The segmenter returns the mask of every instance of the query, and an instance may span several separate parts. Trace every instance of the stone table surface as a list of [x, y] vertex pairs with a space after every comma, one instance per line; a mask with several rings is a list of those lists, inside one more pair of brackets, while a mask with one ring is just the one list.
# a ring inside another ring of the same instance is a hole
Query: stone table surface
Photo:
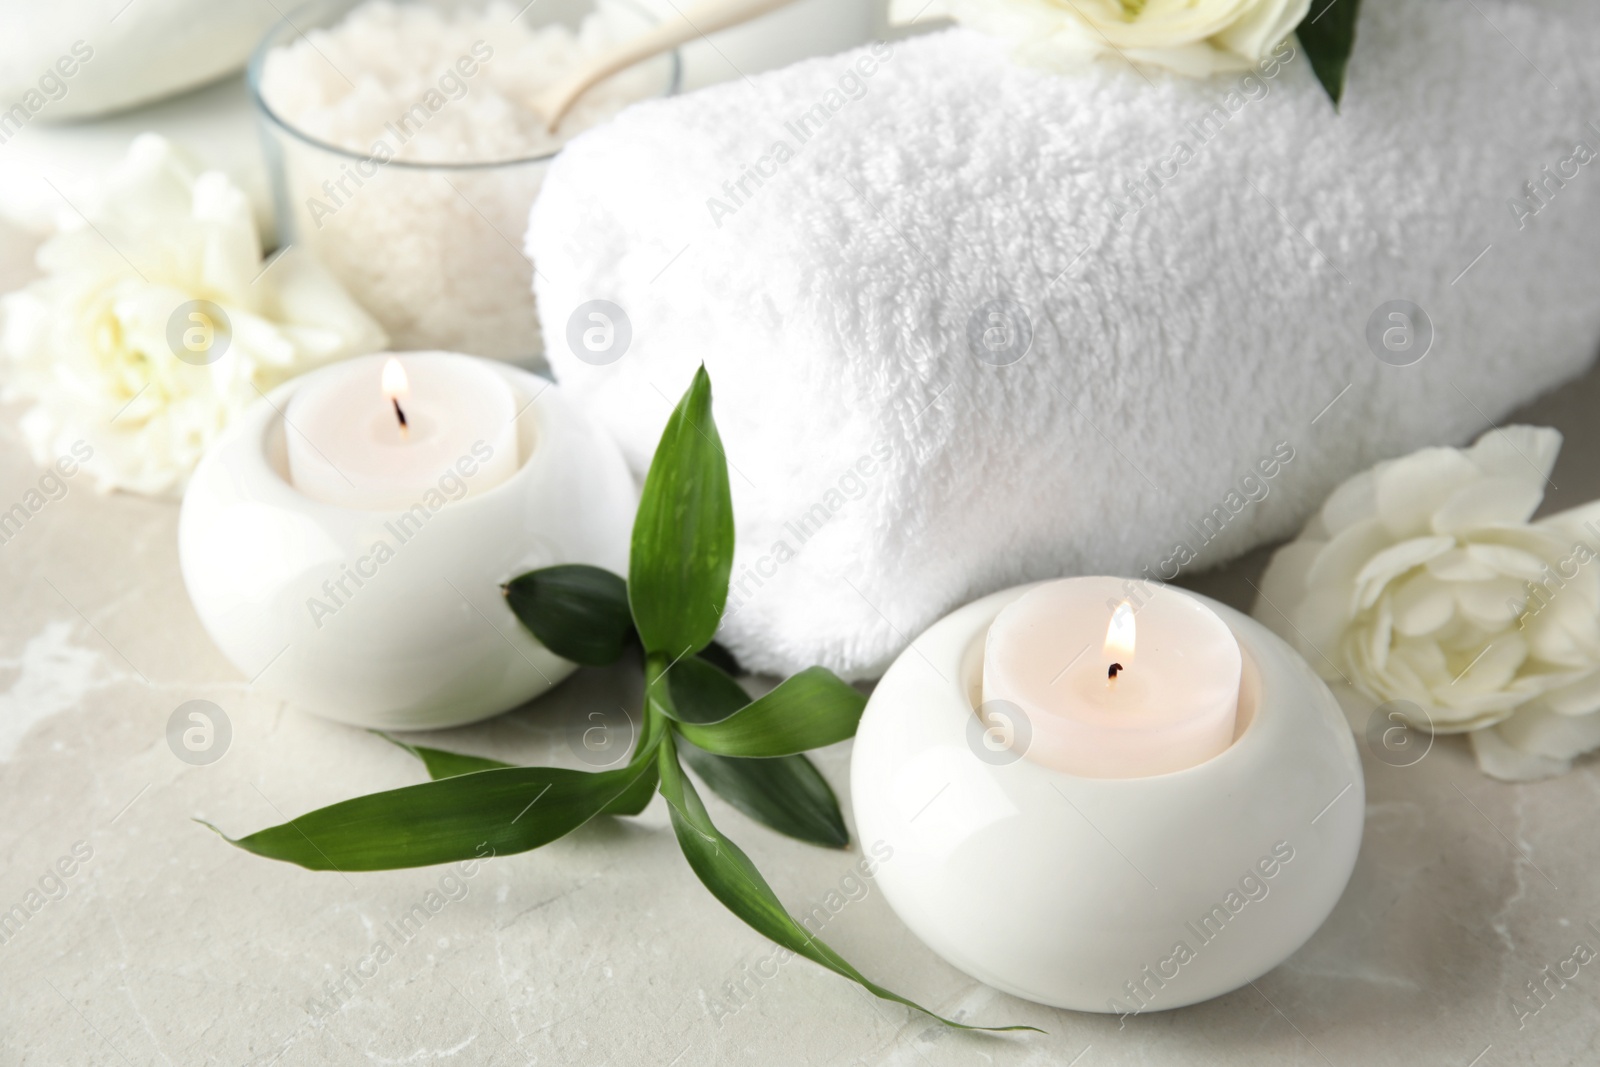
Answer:
[[[347, 876], [303, 871], [236, 851], [193, 819], [244, 833], [339, 799], [422, 780], [412, 758], [374, 735], [306, 716], [251, 688], [207, 640], [179, 580], [175, 505], [95, 491], [75, 481], [0, 549], [0, 912], [31, 901], [38, 910], [0, 945], [0, 1065], [285, 1064], [704, 1064], [1285, 1065], [1494, 1067], [1600, 1061], [1600, 971], [1582, 973], [1521, 1021], [1510, 1000], [1581, 942], [1600, 944], [1587, 922], [1600, 919], [1600, 836], [1593, 834], [1600, 782], [1593, 760], [1558, 780], [1511, 786], [1481, 776], [1461, 739], [1441, 738], [1417, 765], [1392, 768], [1363, 751], [1368, 789], [1366, 834], [1352, 882], [1329, 921], [1300, 952], [1254, 985], [1204, 1004], [1127, 1020], [1041, 1008], [990, 990], [951, 968], [911, 936], [870, 883], [851, 893], [858, 854], [806, 847], [761, 829], [708, 794], [713, 818], [744, 846], [794, 912], [833, 902], [826, 938], [867, 973], [940, 1012], [980, 1023], [1033, 1023], [1049, 1035], [985, 1036], [952, 1031], [797, 959], [776, 966], [771, 946], [712, 901], [680, 858], [659, 799], [640, 820], [600, 820], [542, 851], [485, 862], [464, 879], [437, 868]], [[587, 708], [638, 699], [624, 673], [585, 670], [542, 701], [480, 725], [422, 739], [511, 760], [579, 766], [571, 746]], [[1547, 507], [1565, 507], [1600, 495], [1600, 372], [1522, 413], [1569, 435]], [[164, 732], [177, 705], [198, 698], [225, 709], [233, 734], [223, 758], [201, 767], [176, 759]], [[0, 418], [0, 504], [38, 483], [9, 411]], [[1195, 586], [1246, 609], [1265, 551], [1195, 581]], [[348, 971], [360, 979], [348, 1003], [323, 1016], [314, 1010], [325, 984]], [[848, 743], [820, 753], [820, 765], [848, 805]], [[389, 926], [432, 894], [443, 904], [405, 941]], [[65, 857], [68, 879], [47, 877]]]

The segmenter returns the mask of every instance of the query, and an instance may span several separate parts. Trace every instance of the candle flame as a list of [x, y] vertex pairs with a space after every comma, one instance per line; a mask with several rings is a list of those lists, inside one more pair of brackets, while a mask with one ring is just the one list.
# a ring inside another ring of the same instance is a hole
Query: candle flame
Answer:
[[[1108, 627], [1104, 650], [1104, 655], [1106, 660], [1124, 669], [1133, 661], [1136, 639], [1135, 616], [1131, 603], [1125, 599], [1114, 610]], [[1109, 676], [1115, 677], [1116, 671]]]
[[384, 365], [381, 378], [381, 388], [384, 399], [392, 401], [406, 398], [409, 392], [409, 381], [404, 368], [397, 358], [390, 357]]
[[384, 396], [392, 406], [403, 438], [409, 435], [409, 423], [400, 399], [408, 395], [409, 383], [404, 368], [396, 358], [390, 357], [385, 364], [382, 372], [381, 389]]

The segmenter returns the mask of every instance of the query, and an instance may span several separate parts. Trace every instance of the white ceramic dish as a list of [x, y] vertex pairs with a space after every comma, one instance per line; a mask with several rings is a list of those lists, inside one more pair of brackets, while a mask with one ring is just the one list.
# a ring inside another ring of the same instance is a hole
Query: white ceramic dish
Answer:
[[219, 647], [250, 681], [318, 715], [361, 726], [424, 730], [472, 722], [518, 706], [555, 685], [575, 668], [540, 645], [510, 612], [499, 587], [520, 572], [561, 563], [589, 563], [625, 574], [636, 490], [615, 444], [569, 406], [553, 383], [499, 362], [485, 361], [509, 380], [518, 398], [519, 469], [507, 481], [481, 494], [453, 501], [403, 520], [401, 513], [344, 508], [310, 499], [287, 482], [284, 411], [291, 396], [322, 371], [287, 382], [245, 414], [204, 457], [185, 496], [179, 529], [182, 572], [201, 620]]
[[1236, 739], [1223, 753], [1187, 770], [1141, 778], [1086, 778], [1055, 771], [1008, 751], [1000, 758], [978, 744], [983, 638], [998, 612], [1031, 585], [987, 596], [936, 623], [899, 657], [872, 694], [851, 757], [853, 804], [860, 840], [885, 842], [894, 850], [877, 877], [888, 901], [913, 932], [953, 965], [997, 989], [1044, 1004], [1096, 1013], [1164, 1010], [1212, 998], [1252, 981], [1286, 959], [1312, 935], [1333, 909], [1353, 869], [1362, 834], [1365, 783], [1349, 728], [1328, 688], [1292, 649], [1254, 620], [1204, 597], [1239, 639], [1245, 664]]

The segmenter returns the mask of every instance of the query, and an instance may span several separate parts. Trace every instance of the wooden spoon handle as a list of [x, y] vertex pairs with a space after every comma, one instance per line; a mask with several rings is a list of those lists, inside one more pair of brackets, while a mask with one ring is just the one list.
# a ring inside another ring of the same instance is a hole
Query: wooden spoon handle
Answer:
[[642, 61], [698, 38], [753, 19], [793, 2], [789, 0], [702, 0], [681, 13], [681, 17], [669, 20], [641, 35], [618, 45], [596, 57], [575, 72], [539, 94], [532, 103], [535, 111], [545, 119], [548, 129], [553, 131], [575, 102], [589, 89], [599, 82]]

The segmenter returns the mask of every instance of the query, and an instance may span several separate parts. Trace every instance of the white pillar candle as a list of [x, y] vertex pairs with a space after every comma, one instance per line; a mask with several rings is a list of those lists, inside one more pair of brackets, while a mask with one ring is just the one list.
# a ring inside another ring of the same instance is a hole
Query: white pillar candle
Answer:
[[982, 686], [985, 724], [1012, 737], [1028, 758], [1061, 771], [1086, 777], [1129, 778], [1166, 773], [1198, 765], [1227, 749], [1234, 737], [1242, 667], [1239, 643], [1218, 615], [1194, 598], [1171, 588], [1138, 583], [1132, 590], [1120, 579], [1088, 576], [1041, 585], [1009, 605], [997, 617], [986, 637]]
[[317, 375], [294, 394], [284, 413], [290, 481], [300, 492], [320, 501], [355, 509], [404, 510], [415, 505], [452, 473], [466, 488], [462, 498], [483, 492], [507, 480], [519, 467], [515, 398], [506, 379], [483, 361], [453, 353], [433, 352], [361, 357]]

